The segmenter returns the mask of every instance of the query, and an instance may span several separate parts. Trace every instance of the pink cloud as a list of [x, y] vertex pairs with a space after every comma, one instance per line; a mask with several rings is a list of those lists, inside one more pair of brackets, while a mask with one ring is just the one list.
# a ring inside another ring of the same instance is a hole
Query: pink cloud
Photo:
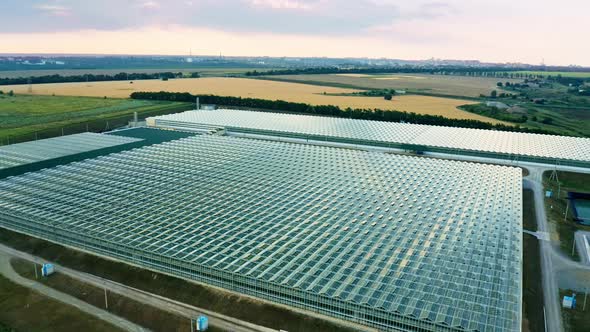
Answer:
[[314, 7], [311, 3], [294, 0], [247, 0], [252, 6], [258, 7], [276, 9], [299, 10], [310, 10]]
[[139, 7], [145, 9], [158, 9], [161, 7], [159, 3], [155, 1], [151, 1], [144, 1], [139, 4]]
[[71, 9], [68, 7], [59, 5], [49, 4], [40, 4], [33, 7], [38, 10], [39, 10], [51, 15], [56, 16], [70, 16], [71, 14]]

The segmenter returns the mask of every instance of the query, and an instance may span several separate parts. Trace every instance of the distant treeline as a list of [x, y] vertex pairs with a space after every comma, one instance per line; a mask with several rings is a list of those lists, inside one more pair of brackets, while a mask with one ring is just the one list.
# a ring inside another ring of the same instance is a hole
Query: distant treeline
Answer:
[[404, 66], [398, 67], [377, 67], [355, 68], [323, 67], [300, 68], [288, 69], [280, 69], [264, 71], [249, 71], [244, 74], [247, 76], [280, 75], [315, 74], [370, 74], [393, 73], [418, 73], [431, 74], [454, 75], [462, 75], [479, 76], [483, 73], [488, 73], [493, 77], [508, 77], [511, 71], [523, 70], [519, 68], [485, 67], [453, 67], [449, 66], [444, 68], [438, 67], [426, 67]]
[[[58, 83], [96, 81], [114, 81], [137, 80], [160, 79], [169, 79], [185, 76], [180, 72], [175, 73], [173, 72], [145, 73], [130, 73], [122, 72], [114, 75], [98, 74], [70, 75], [64, 76], [58, 74], [41, 76], [9, 78], [0, 78], [0, 85], [7, 85], [26, 84], [30, 83], [34, 84], [45, 83]], [[187, 75], [190, 77], [200, 77], [196, 71]]]
[[482, 67], [424, 67], [400, 66], [398, 67], [378, 67], [356, 68], [322, 67], [301, 68], [287, 69], [279, 69], [264, 71], [249, 71], [244, 74], [248, 76], [294, 75], [313, 74], [387, 74], [404, 73], [463, 76], [484, 77], [500, 78], [521, 79], [545, 79], [567, 85], [571, 83], [574, 85], [580, 85], [585, 82], [590, 82], [590, 78], [576, 78], [567, 76], [535, 73], [519, 72], [527, 70], [522, 68]]
[[405, 112], [374, 109], [353, 109], [349, 108], [343, 109], [337, 106], [329, 105], [313, 105], [276, 100], [269, 100], [263, 99], [208, 95], [193, 95], [189, 93], [163, 92], [135, 92], [130, 95], [132, 99], [161, 100], [187, 102], [195, 102], [197, 96], [202, 104], [207, 104], [251, 108], [274, 111], [281, 111], [317, 115], [322, 115], [356, 119], [374, 120], [392, 122], [406, 122], [420, 124], [467, 128], [488, 129], [517, 132], [550, 134], [559, 135], [555, 133], [540, 129], [532, 129], [500, 124], [493, 124], [476, 120], [462, 119], [451, 119], [440, 116], [420, 114], [412, 112]]

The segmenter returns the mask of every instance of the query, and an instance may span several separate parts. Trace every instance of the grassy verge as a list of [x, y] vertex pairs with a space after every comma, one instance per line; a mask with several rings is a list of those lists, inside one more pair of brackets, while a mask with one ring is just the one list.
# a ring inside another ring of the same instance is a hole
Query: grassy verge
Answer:
[[134, 111], [138, 113], [141, 117], [171, 113], [192, 108], [192, 104], [186, 103], [162, 101], [144, 101], [125, 99], [108, 99], [88, 97], [48, 96], [19, 95], [14, 96], [0, 95], [0, 139], [4, 144], [57, 136], [62, 134], [62, 127], [64, 135], [88, 130], [93, 131], [102, 131], [107, 129], [125, 125], [132, 119]]
[[[151, 306], [143, 304], [139, 302], [115, 293], [107, 292], [108, 296], [108, 311], [112, 313], [153, 331], [186, 331], [190, 329], [190, 322], [187, 318], [178, 316]], [[32, 269], [33, 263], [22, 259], [13, 259], [11, 263], [16, 272], [26, 278], [40, 282], [50, 287], [73, 296], [81, 300], [100, 308], [105, 308], [104, 290], [80, 281], [58, 272], [47, 278], [36, 279]], [[216, 328], [211, 327], [210, 331], [224, 331]], [[37, 265], [38, 272], [42, 268]]]
[[108, 323], [87, 314], [73, 307], [48, 298], [34, 291], [16, 284], [10, 281], [4, 277], [0, 275], [0, 331], [35, 331], [39, 332], [50, 331], [77, 331], [94, 332], [121, 331], [120, 329]]
[[570, 332], [588, 332], [590, 325], [590, 303], [588, 303], [585, 311], [583, 310], [584, 298], [584, 293], [577, 293], [571, 290], [566, 290], [560, 289], [560, 301], [565, 295], [570, 296], [574, 293], [576, 293], [577, 307], [574, 309], [569, 309], [561, 308], [564, 330]]
[[[545, 205], [548, 221], [555, 226], [556, 236], [558, 237], [561, 250], [569, 256], [571, 256], [574, 239], [574, 233], [578, 230], [590, 231], [590, 226], [580, 225], [573, 221], [573, 215], [570, 207], [568, 208], [567, 191], [584, 192], [590, 192], [590, 174], [586, 174], [567, 172], [558, 172], [557, 175], [561, 185], [560, 187], [556, 181], [550, 180], [552, 171], [546, 171], [543, 175], [544, 189], [553, 191], [553, 197], [549, 198], [545, 198]], [[580, 258], [575, 249], [573, 259], [579, 262]], [[567, 209], [567, 217], [565, 214]]]
[[499, 108], [492, 106], [488, 106], [484, 104], [474, 104], [472, 105], [465, 105], [459, 106], [459, 108], [468, 112], [492, 118], [503, 121], [517, 123], [522, 123], [526, 121], [527, 117], [521, 114], [513, 114]]
[[182, 302], [271, 328], [282, 329], [290, 331], [352, 331], [328, 321], [309, 316], [281, 307], [205, 286], [200, 285], [181, 279], [162, 274], [149, 271], [74, 250], [46, 241], [0, 228], [0, 242], [19, 250], [33, 254], [67, 267], [99, 276], [137, 288]]
[[16, 330], [8, 326], [1, 322], [0, 323], [0, 332], [17, 332]]
[[[539, 242], [534, 236], [527, 234], [523, 234], [523, 254], [524, 258], [523, 265], [523, 331], [537, 332], [538, 331], [544, 331], [544, 316], [541, 303], [543, 303], [543, 292], [541, 279], [540, 254]], [[524, 208], [523, 219], [525, 229], [536, 231], [537, 227], [534, 203], [534, 199], [532, 190], [524, 190], [523, 195]]]
[[537, 230], [537, 226], [535, 210], [534, 205], [534, 192], [528, 188], [523, 191], [523, 225], [524, 229], [535, 232]]

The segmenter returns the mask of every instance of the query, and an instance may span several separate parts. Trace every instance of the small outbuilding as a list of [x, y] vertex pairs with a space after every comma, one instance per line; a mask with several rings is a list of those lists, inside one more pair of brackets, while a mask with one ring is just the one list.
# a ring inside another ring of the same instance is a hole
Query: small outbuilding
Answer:
[[575, 309], [576, 305], [576, 294], [574, 293], [571, 297], [569, 296], [565, 296], [563, 297], [562, 306], [564, 308], [571, 309]]

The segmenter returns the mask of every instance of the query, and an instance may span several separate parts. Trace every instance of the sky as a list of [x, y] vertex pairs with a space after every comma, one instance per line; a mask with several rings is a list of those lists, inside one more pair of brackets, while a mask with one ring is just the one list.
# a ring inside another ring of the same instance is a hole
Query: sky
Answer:
[[580, 0], [310, 0], [0, 0], [0, 53], [55, 53], [188, 55], [191, 51], [197, 55], [255, 56], [292, 56], [359, 57], [421, 60], [429, 58], [479, 60], [489, 62], [518, 62], [536, 64], [590, 66], [590, 44], [588, 40], [588, 16], [590, 12], [590, 1]]

